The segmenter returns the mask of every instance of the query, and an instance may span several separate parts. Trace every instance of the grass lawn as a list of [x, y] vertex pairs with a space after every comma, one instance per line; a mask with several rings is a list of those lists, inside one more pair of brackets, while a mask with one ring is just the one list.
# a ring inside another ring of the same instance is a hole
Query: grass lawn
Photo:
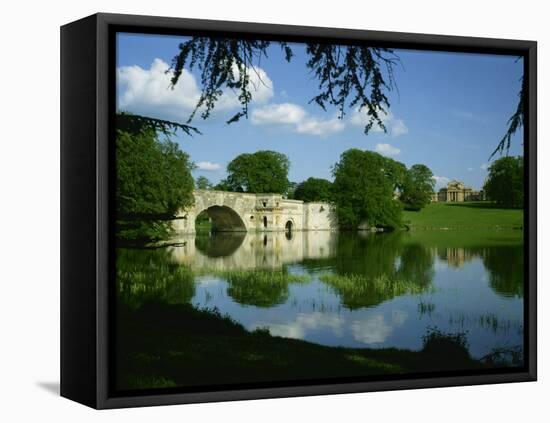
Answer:
[[307, 380], [406, 373], [416, 373], [443, 370], [475, 369], [495, 366], [487, 362], [481, 362], [471, 358], [466, 347], [455, 337], [434, 333], [419, 352], [392, 348], [368, 349], [329, 347], [294, 339], [271, 336], [267, 330], [247, 331], [239, 324], [212, 311], [197, 310], [188, 304], [170, 305], [150, 304], [134, 311], [120, 307], [117, 328], [117, 388], [123, 390], [200, 386], [233, 383], [249, 383], [270, 381]]
[[403, 221], [412, 229], [468, 229], [472, 230], [487, 229], [523, 229], [523, 209], [506, 209], [498, 208], [489, 203], [483, 202], [465, 202], [463, 203], [434, 203], [430, 204], [420, 211], [404, 211], [403, 216]]

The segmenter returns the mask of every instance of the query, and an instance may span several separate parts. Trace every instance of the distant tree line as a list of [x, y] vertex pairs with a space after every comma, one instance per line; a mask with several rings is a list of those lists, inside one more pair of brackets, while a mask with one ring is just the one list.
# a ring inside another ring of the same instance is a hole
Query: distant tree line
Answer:
[[327, 202], [335, 204], [340, 226], [347, 229], [355, 229], [361, 226], [388, 228], [397, 228], [401, 226], [401, 213], [402, 209], [419, 210], [429, 203], [433, 193], [434, 181], [432, 171], [425, 165], [417, 164], [408, 169], [404, 164], [374, 152], [351, 149], [343, 153], [333, 169], [334, 182], [324, 179], [311, 177], [299, 183], [290, 182], [288, 178], [290, 162], [287, 156], [273, 151], [260, 151], [250, 154], [240, 154], [227, 165], [227, 178], [214, 186], [204, 177], [197, 178], [197, 185], [205, 189], [240, 192], [281, 194], [289, 198], [309, 202]]

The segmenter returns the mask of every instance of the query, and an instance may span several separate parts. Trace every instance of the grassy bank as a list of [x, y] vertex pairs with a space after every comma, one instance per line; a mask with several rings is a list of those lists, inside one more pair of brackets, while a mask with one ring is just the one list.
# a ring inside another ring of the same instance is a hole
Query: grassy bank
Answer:
[[499, 229], [521, 229], [523, 226], [523, 210], [519, 209], [504, 209], [495, 207], [493, 204], [486, 202], [466, 202], [462, 203], [433, 203], [418, 211], [404, 211], [403, 216], [404, 222], [412, 229], [445, 229], [454, 230], [458, 229], [462, 230]]
[[470, 357], [463, 339], [458, 335], [451, 336], [435, 332], [425, 337], [423, 350], [417, 352], [397, 349], [361, 349], [328, 347], [293, 339], [271, 336], [267, 330], [247, 331], [239, 324], [213, 311], [197, 310], [187, 304], [149, 304], [137, 310], [120, 307], [118, 313], [117, 338], [117, 385], [119, 389], [161, 388], [272, 381], [309, 380], [321, 378], [363, 376], [443, 370], [473, 369], [488, 366]]

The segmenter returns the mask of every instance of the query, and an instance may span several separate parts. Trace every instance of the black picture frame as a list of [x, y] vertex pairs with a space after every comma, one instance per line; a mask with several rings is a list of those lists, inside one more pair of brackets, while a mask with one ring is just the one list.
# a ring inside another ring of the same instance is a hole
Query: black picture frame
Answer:
[[[536, 139], [537, 135], [537, 44], [533, 41], [525, 41], [296, 26], [112, 14], [99, 13], [61, 27], [61, 395], [97, 409], [220, 401], [437, 387], [512, 382], [535, 381], [537, 377], [536, 265], [537, 261]], [[112, 256], [113, 250], [112, 219], [113, 143], [108, 141], [113, 137], [112, 117], [114, 112], [114, 34], [118, 31], [163, 34], [223, 34], [235, 37], [257, 37], [282, 40], [302, 41], [314, 39], [330, 42], [362, 43], [367, 42], [371, 45], [438, 51], [523, 55], [528, 88], [524, 130], [526, 211], [524, 215], [525, 256], [525, 368], [513, 370], [503, 369], [481, 373], [470, 372], [401, 376], [378, 380], [315, 381], [309, 383], [263, 386], [214, 387], [207, 391], [184, 392], [175, 390], [161, 390], [139, 394], [114, 395], [109, 383], [112, 331], [109, 323], [112, 312]]]

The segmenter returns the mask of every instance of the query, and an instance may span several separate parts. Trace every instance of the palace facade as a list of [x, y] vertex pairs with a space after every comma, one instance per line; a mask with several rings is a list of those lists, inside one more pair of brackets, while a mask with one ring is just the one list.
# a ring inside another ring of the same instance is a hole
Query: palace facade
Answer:
[[485, 196], [483, 191], [476, 191], [471, 188], [465, 186], [463, 182], [454, 180], [448, 183], [446, 187], [440, 189], [439, 192], [432, 194], [432, 202], [454, 202], [477, 201], [481, 201], [485, 200]]

